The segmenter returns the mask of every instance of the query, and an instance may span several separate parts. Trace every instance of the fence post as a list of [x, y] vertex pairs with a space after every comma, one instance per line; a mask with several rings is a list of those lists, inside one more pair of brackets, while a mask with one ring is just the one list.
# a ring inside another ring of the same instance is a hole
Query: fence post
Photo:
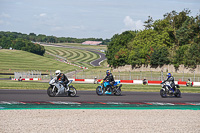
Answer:
[[74, 77], [76, 80], [76, 69], [75, 72], [75, 77]]
[[119, 81], [120, 79], [120, 71], [118, 71], [119, 73]]
[[194, 83], [195, 81], [195, 70], [194, 72]]

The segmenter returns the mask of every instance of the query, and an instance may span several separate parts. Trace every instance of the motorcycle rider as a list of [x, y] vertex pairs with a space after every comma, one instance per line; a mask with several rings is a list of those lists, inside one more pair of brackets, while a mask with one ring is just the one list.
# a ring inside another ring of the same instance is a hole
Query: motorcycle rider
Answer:
[[67, 83], [68, 85], [69, 81], [67, 77], [68, 76], [64, 76], [66, 75], [62, 73], [61, 72], [60, 70], [56, 70], [55, 73], [57, 77], [57, 80], [61, 82], [64, 86], [65, 87], [67, 88]]
[[165, 76], [167, 76], [167, 78], [164, 82], [168, 81], [170, 85], [170, 87], [174, 89], [175, 92], [175, 88], [174, 77], [170, 74], [172, 73], [169, 73]]
[[[111, 86], [113, 86], [115, 82], [113, 77], [112, 72], [111, 74], [109, 70], [106, 71], [106, 77], [102, 80], [106, 80], [106, 82], [109, 82]], [[105, 91], [106, 95], [108, 93], [112, 93], [110, 91], [112, 90], [108, 89], [108, 91], [106, 87], [106, 93]]]

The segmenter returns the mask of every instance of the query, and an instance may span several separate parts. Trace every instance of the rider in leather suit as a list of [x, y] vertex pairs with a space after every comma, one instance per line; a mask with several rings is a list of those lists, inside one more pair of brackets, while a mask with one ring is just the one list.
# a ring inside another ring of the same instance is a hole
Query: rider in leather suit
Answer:
[[[105, 80], [110, 83], [111, 86], [113, 86], [115, 82], [113, 77], [112, 72], [111, 74], [109, 70], [106, 71], [106, 77], [102, 80]], [[106, 90], [109, 91], [111, 90]]]
[[64, 75], [66, 74], [61, 73], [61, 71], [60, 70], [56, 70], [56, 73], [55, 71], [57, 78], [57, 80], [61, 82], [66, 88], [68, 86], [66, 86], [69, 82], [68, 78]]
[[175, 88], [174, 77], [170, 74], [172, 73], [168, 73], [167, 75], [168, 77], [167, 78], [164, 82], [168, 81], [169, 82], [171, 87], [175, 90]]

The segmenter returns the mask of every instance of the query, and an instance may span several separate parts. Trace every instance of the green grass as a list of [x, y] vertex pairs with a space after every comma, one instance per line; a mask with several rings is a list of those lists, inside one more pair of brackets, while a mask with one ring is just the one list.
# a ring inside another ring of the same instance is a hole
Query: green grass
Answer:
[[6, 80], [0, 80], [0, 89], [33, 89], [44, 90], [48, 88], [48, 83], [38, 82], [34, 81], [30, 82], [26, 81], [18, 82], [20, 81]]
[[[0, 89], [31, 89], [46, 90], [49, 86], [49, 84], [45, 82], [31, 81], [32, 82], [24, 81], [21, 82], [9, 80], [0, 80]], [[123, 84], [121, 90], [122, 88], [122, 92], [125, 91], [145, 92], [159, 92], [161, 88], [161, 86], [159, 85], [139, 85], [127, 84]], [[96, 87], [100, 84], [94, 84], [76, 83], [72, 83], [72, 85], [78, 90], [76, 91], [83, 90], [96, 91]], [[182, 93], [200, 93], [200, 87], [191, 87], [181, 86], [180, 89]]]
[[19, 50], [7, 50], [3, 49], [1, 50], [0, 51], [0, 61], [1, 63], [0, 68], [0, 72], [3, 73], [9, 73], [25, 71], [34, 70], [42, 71], [42, 73], [48, 73], [45, 71], [49, 70], [48, 71], [52, 70], [54, 71], [58, 69], [59, 69], [62, 71], [79, 69], [80, 68], [76, 67], [57, 61], [56, 60], [52, 58], [48, 58], [43, 56], [37, 55], [32, 53]]
[[[44, 48], [46, 49], [46, 51], [55, 55], [58, 55], [65, 58], [65, 59], [74, 64], [76, 64], [82, 66], [88, 67], [92, 67], [90, 63], [90, 62], [99, 58], [99, 55], [89, 51], [77, 49], [66, 48], [56, 47], [52, 47], [48, 46]], [[45, 56], [47, 55], [46, 53]]]
[[96, 46], [92, 45], [83, 45], [80, 43], [57, 43], [57, 45], [71, 46], [76, 47], [80, 47], [90, 49], [94, 49], [98, 50], [99, 49], [103, 50], [107, 50], [107, 46], [105, 45], [100, 45]]

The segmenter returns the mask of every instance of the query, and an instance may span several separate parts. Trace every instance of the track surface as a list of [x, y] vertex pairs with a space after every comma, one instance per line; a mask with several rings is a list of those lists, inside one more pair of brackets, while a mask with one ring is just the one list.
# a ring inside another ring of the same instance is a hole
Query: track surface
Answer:
[[96, 66], [100, 66], [100, 63], [105, 60], [106, 60], [105, 54], [101, 53], [102, 52], [92, 51], [90, 49], [90, 51], [99, 55], [100, 57], [100, 58], [91, 62], [91, 65]]
[[0, 101], [33, 101], [31, 102], [38, 101], [54, 101], [73, 102], [157, 102], [168, 103], [166, 102], [175, 103], [195, 102], [200, 102], [200, 94], [198, 93], [183, 93], [181, 98], [170, 97], [166, 98], [161, 98], [158, 92], [124, 92], [123, 91], [122, 96], [106, 95], [101, 96], [97, 96], [95, 91], [78, 91], [77, 96], [75, 97], [66, 97], [64, 96], [50, 97], [47, 95], [46, 90], [0, 90]]

